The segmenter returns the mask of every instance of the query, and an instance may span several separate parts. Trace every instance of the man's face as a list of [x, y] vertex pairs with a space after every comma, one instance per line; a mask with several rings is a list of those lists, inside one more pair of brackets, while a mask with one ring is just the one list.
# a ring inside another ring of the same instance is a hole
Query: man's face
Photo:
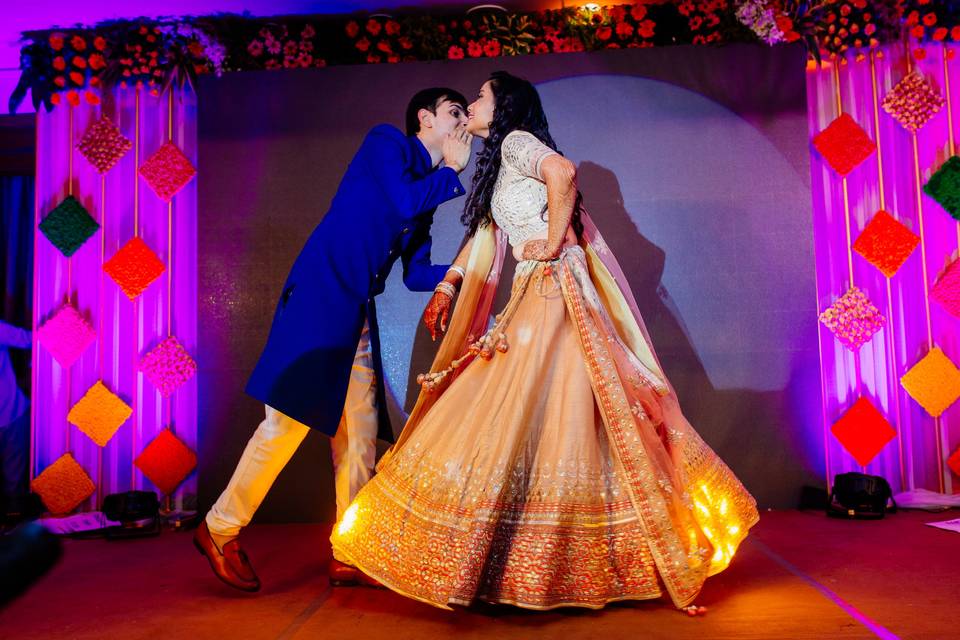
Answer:
[[467, 117], [465, 108], [457, 103], [444, 99], [439, 104], [433, 117], [433, 128], [436, 135], [439, 139], [446, 137], [446, 135], [452, 133], [458, 128], [467, 124]]

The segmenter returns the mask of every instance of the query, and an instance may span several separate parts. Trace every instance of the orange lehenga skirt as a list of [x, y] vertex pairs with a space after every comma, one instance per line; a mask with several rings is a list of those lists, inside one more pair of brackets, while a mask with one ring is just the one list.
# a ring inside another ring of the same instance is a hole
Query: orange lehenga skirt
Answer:
[[725, 568], [758, 515], [753, 498], [683, 417], [672, 391], [656, 384], [618, 336], [591, 281], [583, 249], [573, 246], [552, 263], [524, 261], [517, 266], [511, 298], [489, 336], [508, 345], [507, 351], [472, 360], [383, 464], [335, 527], [331, 539], [339, 555], [398, 593], [443, 608], [479, 600], [534, 609], [574, 606], [599, 608], [612, 601], [652, 599], [667, 594], [678, 608], [691, 603], [707, 577]]

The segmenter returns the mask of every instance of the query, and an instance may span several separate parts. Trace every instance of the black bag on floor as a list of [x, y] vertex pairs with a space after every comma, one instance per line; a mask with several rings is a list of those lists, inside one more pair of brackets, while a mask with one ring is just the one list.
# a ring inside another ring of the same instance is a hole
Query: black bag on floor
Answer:
[[888, 502], [892, 504], [889, 508], [889, 513], [895, 513], [897, 508], [890, 486], [884, 478], [855, 472], [836, 475], [826, 512], [830, 516], [846, 518], [869, 519], [882, 519], [888, 510]]
[[108, 520], [119, 521], [121, 525], [107, 528], [103, 531], [108, 539], [117, 539], [150, 536], [160, 534], [159, 499], [153, 491], [129, 491], [124, 493], [106, 495], [103, 501], [102, 511]]

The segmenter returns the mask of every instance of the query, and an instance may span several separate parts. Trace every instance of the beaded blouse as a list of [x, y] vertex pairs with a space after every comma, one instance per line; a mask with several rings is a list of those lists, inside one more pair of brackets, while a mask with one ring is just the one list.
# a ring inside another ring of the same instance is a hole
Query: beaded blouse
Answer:
[[530, 239], [538, 237], [545, 238], [547, 230], [547, 190], [539, 169], [544, 159], [557, 153], [529, 132], [515, 130], [506, 135], [501, 146], [501, 166], [491, 200], [491, 212], [496, 223], [507, 235], [511, 246], [517, 247]]

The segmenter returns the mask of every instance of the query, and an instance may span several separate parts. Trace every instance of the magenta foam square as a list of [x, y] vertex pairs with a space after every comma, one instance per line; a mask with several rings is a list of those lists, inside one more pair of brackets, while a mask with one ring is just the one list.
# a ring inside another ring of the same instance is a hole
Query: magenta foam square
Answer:
[[144, 356], [140, 363], [139, 368], [158, 389], [163, 397], [169, 397], [183, 384], [195, 375], [197, 367], [196, 363], [175, 337], [171, 336], [164, 340]]
[[39, 328], [37, 335], [38, 341], [57, 361], [63, 368], [69, 368], [96, 339], [96, 331], [71, 304], [67, 304], [60, 309]]

